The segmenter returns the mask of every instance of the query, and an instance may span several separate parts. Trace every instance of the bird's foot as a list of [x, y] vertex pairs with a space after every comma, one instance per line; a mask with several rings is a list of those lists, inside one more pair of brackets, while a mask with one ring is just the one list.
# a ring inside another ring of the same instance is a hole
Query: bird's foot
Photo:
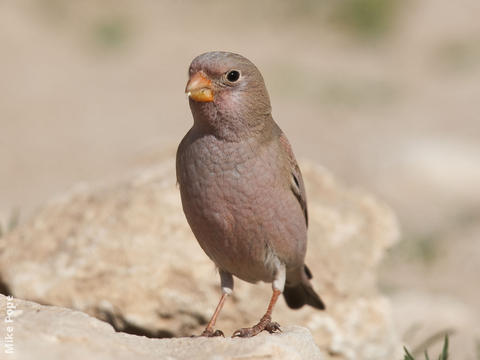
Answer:
[[200, 336], [201, 337], [218, 337], [220, 336], [225, 337], [223, 332], [221, 330], [217, 330], [209, 329], [208, 328], [204, 330]]
[[254, 326], [250, 328], [242, 328], [237, 330], [233, 333], [232, 337], [251, 337], [255, 336], [261, 332], [265, 330], [270, 333], [274, 333], [278, 331], [281, 332], [280, 325], [276, 322], [272, 322], [270, 316], [264, 316], [259, 322], [259, 323]]

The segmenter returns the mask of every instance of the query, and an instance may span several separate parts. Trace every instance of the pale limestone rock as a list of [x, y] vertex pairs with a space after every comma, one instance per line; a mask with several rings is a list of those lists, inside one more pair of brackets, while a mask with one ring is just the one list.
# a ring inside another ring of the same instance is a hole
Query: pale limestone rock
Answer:
[[[310, 333], [307, 329], [298, 326], [286, 327], [282, 333], [273, 335], [263, 334], [251, 339], [207, 338], [150, 339], [145, 337], [115, 332], [111, 325], [80, 312], [53, 306], [43, 306], [32, 302], [16, 299], [8, 301], [7, 297], [0, 295], [0, 313], [5, 314], [7, 301], [17, 307], [12, 317], [11, 328], [13, 352], [6, 355], [16, 360], [46, 359], [53, 360], [98, 360], [132, 360], [156, 360], [160, 359], [179, 360], [212, 360], [236, 359], [249, 360], [263, 359], [298, 360], [319, 360], [323, 358]], [[0, 332], [3, 341], [4, 334]], [[0, 351], [4, 355], [4, 348]]]
[[[218, 276], [213, 265], [196, 242], [182, 213], [179, 192], [175, 185], [174, 159], [169, 157], [155, 166], [143, 169], [117, 183], [100, 186], [83, 185], [52, 201], [27, 223], [0, 240], [0, 274], [4, 283], [15, 296], [43, 303], [64, 306], [80, 310], [110, 322], [119, 330], [153, 336], [183, 336], [200, 333], [217, 304], [220, 293]], [[302, 168], [307, 187], [310, 221], [307, 263], [314, 274], [313, 285], [327, 305], [327, 312], [322, 312], [306, 307], [297, 311], [288, 309], [281, 298], [274, 312], [274, 319], [284, 326], [296, 324], [307, 326], [324, 354], [340, 359], [378, 359], [393, 358], [401, 349], [394, 331], [389, 301], [379, 295], [376, 286], [376, 268], [384, 253], [398, 238], [398, 229], [395, 216], [389, 208], [364, 192], [343, 187], [324, 169], [304, 162]], [[233, 298], [229, 298], [216, 325], [228, 335], [236, 329], [254, 324], [266, 309], [271, 292], [269, 284], [250, 285], [237, 279]]]

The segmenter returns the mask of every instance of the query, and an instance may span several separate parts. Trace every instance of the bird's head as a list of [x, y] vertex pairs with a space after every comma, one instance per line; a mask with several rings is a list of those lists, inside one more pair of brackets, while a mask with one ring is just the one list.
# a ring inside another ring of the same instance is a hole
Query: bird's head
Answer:
[[233, 132], [239, 134], [243, 132], [261, 128], [264, 122], [271, 117], [271, 109], [269, 97], [261, 74], [254, 64], [243, 56], [228, 52], [209, 52], [198, 56], [192, 62], [189, 68], [189, 79], [185, 91], [189, 98], [190, 106], [195, 122], [202, 126], [206, 126], [215, 132]]

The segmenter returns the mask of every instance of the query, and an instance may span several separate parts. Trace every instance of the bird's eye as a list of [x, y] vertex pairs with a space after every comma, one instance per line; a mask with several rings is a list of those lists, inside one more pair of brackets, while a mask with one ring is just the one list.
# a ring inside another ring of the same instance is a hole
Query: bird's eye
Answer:
[[240, 77], [240, 72], [236, 70], [232, 70], [228, 72], [226, 77], [228, 81], [232, 82], [236, 82]]

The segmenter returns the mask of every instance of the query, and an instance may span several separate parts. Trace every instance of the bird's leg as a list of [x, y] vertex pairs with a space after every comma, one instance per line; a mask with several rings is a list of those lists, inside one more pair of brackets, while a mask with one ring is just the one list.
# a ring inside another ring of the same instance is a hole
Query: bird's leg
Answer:
[[220, 330], [215, 330], [214, 332], [214, 328], [216, 321], [217, 317], [220, 312], [222, 308], [226, 298], [228, 295], [227, 293], [223, 293], [217, 306], [215, 311], [207, 325], [204, 331], [202, 332], [201, 336], [207, 337], [224, 336], [223, 332]]
[[283, 291], [285, 283], [286, 274], [285, 265], [280, 263], [275, 274], [275, 279], [272, 285], [273, 289], [273, 293], [268, 307], [266, 312], [257, 324], [250, 328], [242, 328], [237, 330], [233, 333], [232, 337], [252, 337], [258, 334], [264, 330], [268, 331], [269, 333], [273, 333], [277, 331], [281, 331], [280, 326], [277, 322], [272, 322], [271, 318], [273, 309], [280, 295]]
[[221, 283], [222, 291], [222, 295], [213, 315], [212, 316], [205, 329], [200, 336], [208, 337], [225, 336], [221, 330], [214, 330], [214, 328], [218, 315], [223, 307], [225, 301], [228, 295], [230, 295], [233, 291], [233, 278], [231, 274], [220, 270]]
[[264, 316], [260, 320], [257, 324], [250, 328], [242, 328], [237, 330], [233, 333], [232, 337], [252, 337], [260, 333], [261, 331], [266, 330], [270, 333], [274, 333], [276, 331], [281, 331], [278, 323], [271, 321], [271, 316], [273, 308], [281, 292], [280, 290], [274, 289], [268, 308]]

